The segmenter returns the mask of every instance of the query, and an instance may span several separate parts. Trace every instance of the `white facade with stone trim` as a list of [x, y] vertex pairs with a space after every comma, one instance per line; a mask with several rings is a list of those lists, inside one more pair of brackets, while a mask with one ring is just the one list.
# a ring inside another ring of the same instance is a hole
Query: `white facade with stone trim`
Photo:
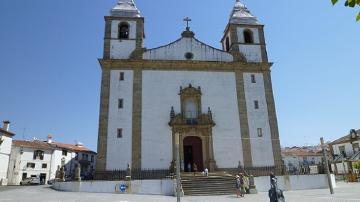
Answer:
[[[222, 50], [215, 48], [196, 39], [194, 34], [188, 26], [177, 41], [148, 50], [142, 46], [144, 35], [144, 20], [133, 1], [120, 0], [109, 16], [105, 17], [106, 24], [105, 35], [110, 36], [111, 40], [105, 38], [104, 57], [100, 61], [103, 70], [99, 124], [98, 165], [99, 176], [104, 176], [115, 170], [126, 170], [128, 165], [137, 170], [167, 170], [175, 160], [174, 145], [175, 134], [180, 133], [181, 169], [186, 170], [188, 166], [185, 162], [195, 162], [195, 157], [203, 168], [208, 167], [212, 169], [233, 169], [239, 166], [252, 167], [274, 167], [281, 164], [281, 157], [271, 83], [269, 75], [271, 65], [266, 54], [263, 27], [244, 5], [238, 0], [236, 2], [222, 40]], [[120, 31], [125, 37], [119, 34], [119, 25], [125, 22], [129, 24], [129, 32]], [[199, 154], [191, 153], [196, 150]]]

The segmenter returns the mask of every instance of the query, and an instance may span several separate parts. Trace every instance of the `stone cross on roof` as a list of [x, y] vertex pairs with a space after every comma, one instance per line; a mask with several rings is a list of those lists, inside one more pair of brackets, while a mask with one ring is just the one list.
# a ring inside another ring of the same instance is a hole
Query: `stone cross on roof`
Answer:
[[188, 17], [186, 17], [186, 19], [185, 17], [183, 21], [186, 21], [187, 27], [186, 25], [186, 30], [189, 31], [190, 30], [189, 23], [189, 22], [193, 21]]

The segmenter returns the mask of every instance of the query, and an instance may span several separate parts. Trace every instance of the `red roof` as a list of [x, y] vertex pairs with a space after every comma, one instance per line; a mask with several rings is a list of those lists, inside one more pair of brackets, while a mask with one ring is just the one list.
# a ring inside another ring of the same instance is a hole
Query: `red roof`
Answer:
[[53, 144], [60, 148], [71, 150], [78, 152], [91, 153], [95, 154], [97, 153], [81, 145], [68, 144], [55, 142]]
[[283, 149], [282, 152], [281, 150], [282, 155], [287, 156], [320, 156], [322, 155], [322, 151], [320, 150], [312, 150], [296, 147], [292, 148]]
[[29, 148], [40, 149], [50, 150], [55, 149], [59, 149], [57, 148], [71, 150], [76, 152], [80, 152], [87, 153], [95, 154], [97, 153], [83, 146], [76, 145], [72, 144], [68, 144], [55, 142], [53, 143], [49, 143], [45, 141], [36, 140], [32, 141], [17, 140], [13, 140], [13, 145], [16, 146]]

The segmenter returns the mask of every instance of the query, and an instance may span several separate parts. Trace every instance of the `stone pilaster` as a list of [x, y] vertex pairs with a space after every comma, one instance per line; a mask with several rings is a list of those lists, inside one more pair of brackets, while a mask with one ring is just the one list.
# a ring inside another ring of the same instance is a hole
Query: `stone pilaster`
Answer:
[[133, 104], [132, 125], [132, 169], [141, 169], [141, 124], [142, 102], [142, 70], [140, 69], [134, 69], [133, 88]]
[[266, 48], [265, 36], [264, 31], [264, 27], [262, 26], [258, 28], [258, 31], [260, 39], [261, 52], [262, 62], [268, 63], [266, 62], [268, 62], [268, 58]]
[[277, 119], [276, 113], [275, 104], [273, 93], [271, 78], [271, 74], [270, 71], [266, 71], [263, 75], [264, 75], [264, 82], [266, 99], [267, 103], [268, 115], [271, 133], [272, 143], [273, 153], [275, 166], [281, 166], [283, 165], [281, 155], [281, 151], [279, 135]]
[[243, 72], [237, 70], [235, 71], [236, 77], [236, 82], [237, 94], [238, 104], [240, 123], [240, 128], [242, 144], [243, 154], [243, 166], [246, 167], [252, 167], [252, 156], [249, 129], [247, 111], [247, 105], [245, 97], [244, 81], [243, 76]]
[[107, 148], [108, 126], [108, 119], [109, 105], [110, 83], [110, 70], [106, 68], [103, 68], [102, 73], [101, 91], [100, 100], [100, 110], [99, 121], [98, 142], [98, 147], [97, 152], [98, 150], [96, 165], [96, 171], [105, 171], [106, 169], [106, 163], [107, 159], [106, 158]]
[[110, 50], [111, 34], [111, 21], [105, 19], [105, 32], [104, 43], [103, 58], [106, 59], [110, 59]]

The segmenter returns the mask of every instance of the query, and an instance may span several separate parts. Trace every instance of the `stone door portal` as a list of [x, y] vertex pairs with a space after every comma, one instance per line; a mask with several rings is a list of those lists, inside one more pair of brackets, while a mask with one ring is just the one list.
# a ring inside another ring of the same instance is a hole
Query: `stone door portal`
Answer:
[[197, 167], [197, 171], [201, 171], [204, 170], [203, 157], [203, 153], [202, 142], [201, 138], [194, 136], [189, 136], [185, 138], [184, 137], [183, 143], [184, 167], [184, 171], [189, 172], [194, 172], [194, 165], [195, 163]]

